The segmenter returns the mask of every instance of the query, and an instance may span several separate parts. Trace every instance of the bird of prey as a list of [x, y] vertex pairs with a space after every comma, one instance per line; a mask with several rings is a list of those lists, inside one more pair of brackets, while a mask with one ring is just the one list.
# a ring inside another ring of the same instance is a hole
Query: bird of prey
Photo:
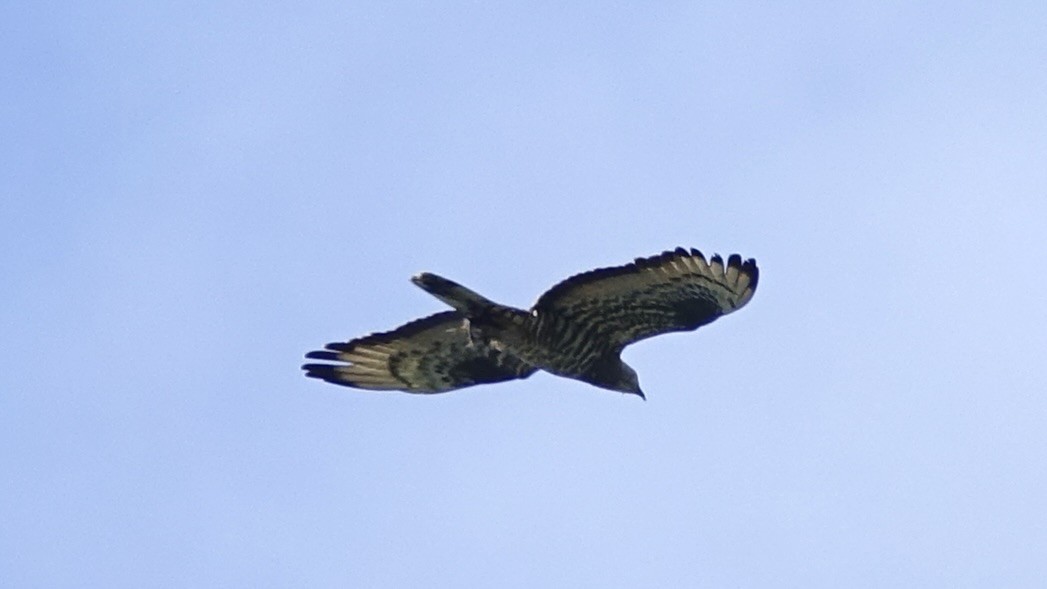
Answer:
[[636, 372], [619, 358], [624, 347], [640, 340], [665, 333], [694, 330], [746, 305], [755, 293], [759, 272], [754, 258], [743, 261], [737, 253], [728, 257], [726, 264], [718, 254], [707, 260], [699, 250], [680, 248], [620, 266], [597, 269], [569, 277], [540, 296], [530, 311], [497, 304], [457, 283], [428, 272], [413, 276], [412, 282], [450, 306], [449, 310], [407, 323], [391, 331], [372, 334], [343, 343], [328, 343], [325, 350], [309, 352], [305, 357], [325, 362], [303, 364], [306, 376], [358, 389], [393, 390], [425, 394], [440, 393], [479, 384], [526, 378], [538, 370], [586, 382], [602, 388], [645, 397], [639, 385]]

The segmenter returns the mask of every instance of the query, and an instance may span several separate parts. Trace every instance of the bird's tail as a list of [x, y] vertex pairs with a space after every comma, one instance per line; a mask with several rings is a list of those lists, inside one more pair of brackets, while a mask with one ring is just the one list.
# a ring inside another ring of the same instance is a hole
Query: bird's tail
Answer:
[[455, 309], [467, 315], [475, 315], [498, 305], [490, 300], [455, 282], [431, 273], [421, 273], [411, 278], [413, 283]]

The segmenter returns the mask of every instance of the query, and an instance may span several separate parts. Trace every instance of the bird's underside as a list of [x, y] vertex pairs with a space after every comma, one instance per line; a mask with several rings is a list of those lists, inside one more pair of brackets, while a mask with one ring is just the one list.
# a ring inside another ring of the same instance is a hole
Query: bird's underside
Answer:
[[305, 357], [326, 362], [304, 364], [306, 376], [349, 387], [376, 390], [398, 390], [414, 393], [439, 393], [475, 385], [525, 378], [539, 369], [608, 389], [643, 396], [634, 371], [619, 358], [624, 346], [663, 333], [694, 330], [744, 306], [754, 294], [759, 274], [755, 261], [731, 255], [726, 263], [716, 254], [707, 261], [699, 251], [678, 249], [655, 256], [637, 259], [628, 265], [593, 270], [568, 278], [544, 293], [529, 311], [499, 305], [454, 282], [426, 272], [411, 279], [416, 284], [454, 309], [416, 320], [391, 331], [371, 334], [348, 342], [327, 344], [325, 350], [309, 352]]

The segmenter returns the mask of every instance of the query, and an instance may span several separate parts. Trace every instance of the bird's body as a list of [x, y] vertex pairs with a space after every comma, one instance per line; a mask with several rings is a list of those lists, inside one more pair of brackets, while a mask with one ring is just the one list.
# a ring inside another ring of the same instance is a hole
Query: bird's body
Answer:
[[593, 325], [585, 325], [566, 320], [554, 311], [540, 312], [537, 308], [529, 312], [491, 302], [447, 279], [424, 272], [412, 279], [414, 283], [455, 308], [466, 319], [468, 332], [477, 345], [486, 346], [517, 357], [524, 363], [557, 375], [581, 380], [602, 386], [611, 384], [615, 381], [607, 371], [619, 361], [609, 338], [603, 337]]
[[648, 258], [640, 258], [627, 265], [590, 271], [565, 280], [543, 294], [529, 311], [500, 305], [452, 281], [430, 273], [417, 274], [411, 281], [455, 309], [406, 324], [390, 332], [374, 334], [345, 343], [329, 343], [326, 350], [307, 353], [309, 358], [340, 362], [336, 364], [305, 364], [306, 375], [337, 384], [365, 389], [400, 390], [416, 393], [437, 393], [477, 384], [524, 378], [539, 369], [609, 389], [643, 396], [634, 370], [619, 359], [623, 348], [633, 342], [662, 333], [693, 330], [745, 305], [754, 293], [759, 273], [755, 262], [732, 254], [725, 265], [718, 255], [707, 261], [699, 251], [679, 249]]

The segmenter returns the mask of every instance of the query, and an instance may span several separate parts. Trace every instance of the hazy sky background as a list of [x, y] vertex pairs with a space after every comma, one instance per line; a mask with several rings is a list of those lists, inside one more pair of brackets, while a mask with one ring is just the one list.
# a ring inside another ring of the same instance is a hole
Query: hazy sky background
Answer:
[[[488, 3], [10, 2], [0, 13], [0, 585], [21, 587], [1026, 587], [1047, 579], [1047, 277], [1047, 3], [937, 2]], [[760, 288], [748, 308], [696, 332], [649, 340], [625, 351], [649, 398], [648, 402], [547, 375], [431, 397], [361, 392], [304, 379], [299, 369], [304, 352], [443, 309], [407, 279], [420, 270], [440, 272], [502, 302], [527, 306], [547, 287], [570, 274], [679, 246], [759, 259]]]

